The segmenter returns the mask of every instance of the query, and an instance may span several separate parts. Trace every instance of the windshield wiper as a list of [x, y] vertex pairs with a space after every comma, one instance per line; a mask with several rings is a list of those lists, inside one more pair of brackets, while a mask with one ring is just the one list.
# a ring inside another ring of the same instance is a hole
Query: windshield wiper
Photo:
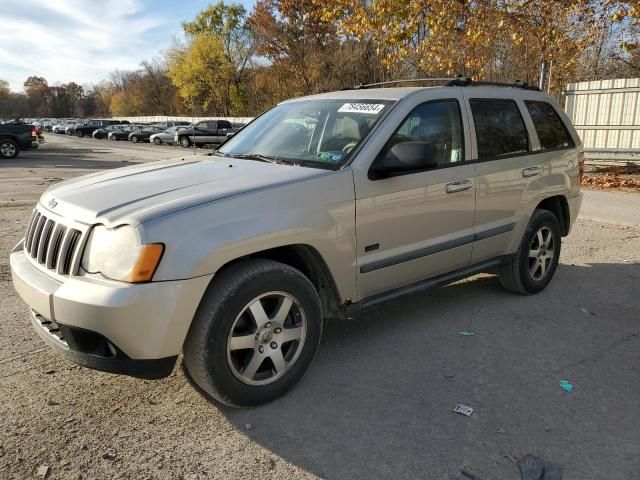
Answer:
[[278, 157], [266, 155], [258, 153], [248, 153], [246, 154], [227, 154], [228, 157], [241, 159], [245, 159], [259, 161], [276, 164], [283, 163]]

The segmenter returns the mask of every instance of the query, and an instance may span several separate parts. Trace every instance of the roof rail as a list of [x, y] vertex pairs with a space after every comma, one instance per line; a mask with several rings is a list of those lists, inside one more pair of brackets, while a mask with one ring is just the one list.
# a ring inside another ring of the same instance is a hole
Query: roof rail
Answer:
[[457, 79], [449, 76], [448, 78], [428, 78], [408, 79], [396, 80], [365, 84], [363, 83], [355, 86], [350, 89], [362, 89], [371, 88], [371, 87], [388, 85], [405, 83], [428, 82], [437, 82], [441, 83], [446, 82], [451, 82]]
[[447, 86], [456, 86], [460, 87], [475, 86], [488, 86], [507, 87], [525, 89], [523, 90], [541, 91], [537, 86], [531, 85], [525, 82], [517, 81], [510, 83], [506, 83], [486, 81], [477, 81], [467, 77], [457, 77], [459, 78], [452, 79], [444, 85]]

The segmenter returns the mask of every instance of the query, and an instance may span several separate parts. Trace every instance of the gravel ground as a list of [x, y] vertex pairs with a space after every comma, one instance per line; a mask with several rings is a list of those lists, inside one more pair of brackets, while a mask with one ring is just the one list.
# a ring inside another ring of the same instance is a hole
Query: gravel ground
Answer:
[[[640, 194], [601, 196], [601, 192], [587, 192], [585, 210], [597, 213], [578, 220], [571, 235], [564, 240], [561, 264], [551, 287], [535, 297], [522, 297], [503, 291], [494, 276], [481, 275], [423, 295], [406, 298], [369, 311], [357, 320], [329, 323], [318, 357], [300, 384], [286, 397], [258, 409], [230, 410], [207, 400], [188, 380], [180, 364], [167, 380], [145, 381], [93, 371], [72, 365], [45, 346], [31, 329], [25, 307], [12, 288], [7, 254], [23, 234], [29, 211], [48, 184], [100, 169], [187, 154], [180, 149], [50, 136], [40, 151], [23, 153], [17, 160], [0, 165], [0, 316], [2, 335], [0, 339], [0, 479], [36, 478], [48, 466], [48, 479], [207, 479], [211, 478], [460, 479], [462, 467], [483, 479], [519, 479], [515, 459], [530, 452], [564, 469], [564, 479], [638, 479], [640, 443], [640, 382]], [[451, 412], [457, 402], [475, 407], [470, 418]], [[569, 394], [559, 387], [559, 380], [570, 380], [575, 389]], [[628, 214], [619, 214], [618, 201], [626, 205]], [[620, 224], [592, 220], [605, 217]], [[459, 336], [460, 331], [474, 332], [474, 336]]]

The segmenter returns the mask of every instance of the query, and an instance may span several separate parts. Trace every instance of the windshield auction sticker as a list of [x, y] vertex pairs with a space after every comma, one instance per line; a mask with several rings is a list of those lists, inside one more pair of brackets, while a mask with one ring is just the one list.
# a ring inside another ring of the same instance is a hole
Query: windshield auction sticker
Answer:
[[338, 112], [358, 113], [377, 114], [386, 106], [383, 104], [359, 103], [344, 103], [338, 110]]

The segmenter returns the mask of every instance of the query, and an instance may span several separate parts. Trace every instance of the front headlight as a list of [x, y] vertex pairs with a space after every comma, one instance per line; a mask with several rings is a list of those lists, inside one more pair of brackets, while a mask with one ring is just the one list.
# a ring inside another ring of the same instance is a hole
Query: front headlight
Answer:
[[127, 225], [112, 229], [99, 225], [92, 229], [86, 243], [82, 258], [81, 265], [84, 270], [89, 273], [100, 273], [110, 279], [134, 283], [150, 281], [160, 261], [165, 246], [160, 243], [142, 245], [140, 238], [136, 229]]

